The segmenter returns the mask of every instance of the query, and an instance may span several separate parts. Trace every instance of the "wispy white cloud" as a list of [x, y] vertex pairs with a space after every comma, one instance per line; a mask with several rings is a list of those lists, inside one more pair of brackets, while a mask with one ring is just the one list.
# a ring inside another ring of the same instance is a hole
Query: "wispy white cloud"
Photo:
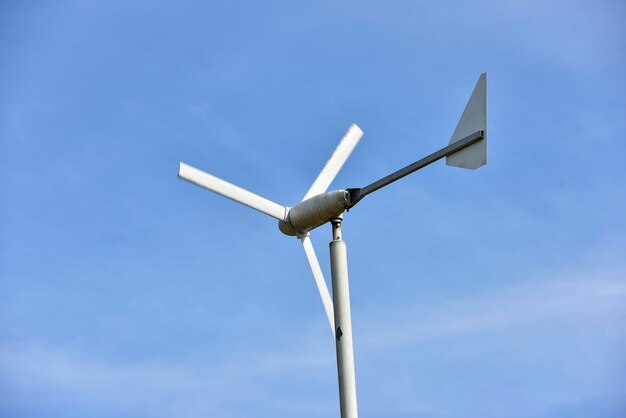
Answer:
[[[35, 392], [45, 394], [55, 403], [70, 402], [85, 409], [134, 411], [141, 416], [159, 417], [164, 416], [228, 416], [229, 405], [245, 405], [264, 400], [274, 404], [277, 409], [286, 409], [280, 405], [280, 396], [267, 393], [260, 380], [278, 374], [306, 370], [314, 370], [322, 364], [330, 364], [329, 359], [303, 347], [296, 353], [265, 352], [252, 357], [222, 361], [217, 364], [182, 363], [177, 365], [166, 362], [141, 362], [121, 364], [106, 360], [85, 358], [85, 353], [48, 346], [5, 346], [0, 346], [0, 388], [7, 393]], [[304, 409], [314, 405], [305, 398], [301, 402]]]
[[364, 335], [358, 337], [364, 349], [378, 351], [389, 347], [424, 343], [446, 338], [453, 338], [479, 332], [503, 329], [522, 323], [529, 323], [561, 318], [587, 316], [609, 312], [626, 312], [626, 273], [622, 270], [609, 272], [592, 272], [585, 274], [573, 273], [571, 279], [558, 279], [548, 276], [533, 281], [498, 289], [473, 297], [461, 300], [448, 300], [434, 307], [419, 310], [414, 307], [395, 307], [382, 314], [382, 318], [370, 318]]
[[[19, 393], [35, 391], [46, 393], [56, 402], [70, 401], [87, 409], [108, 410], [113, 405], [118, 409], [144, 416], [228, 416], [234, 405], [249, 405], [263, 400], [265, 405], [285, 413], [316, 409], [320, 416], [334, 411], [334, 401], [325, 403], [305, 395], [287, 402], [273, 389], [265, 388], [264, 379], [282, 378], [293, 373], [311, 375], [313, 380], [320, 379], [319, 370], [326, 372], [334, 368], [334, 350], [321, 350], [319, 341], [312, 344], [310, 340], [320, 336], [305, 333], [283, 351], [250, 352], [243, 358], [218, 358], [211, 364], [182, 360], [180, 364], [162, 361], [148, 361], [122, 364], [107, 360], [89, 358], [87, 354], [76, 350], [47, 346], [0, 345], [0, 381], [4, 391]], [[371, 316], [357, 341], [363, 359], [390, 349], [453, 339], [477, 333], [499, 332], [523, 323], [541, 323], [553, 319], [589, 317], [597, 314], [626, 313], [626, 283], [624, 271], [614, 272], [581, 274], [571, 279], [549, 277], [461, 299], [448, 300], [439, 305], [419, 310], [413, 307], [398, 307], [383, 313], [376, 320]], [[410, 382], [404, 382], [406, 402], [398, 403], [392, 410], [432, 412], [435, 407], [410, 398]], [[380, 395], [380, 404], [369, 406], [375, 409], [392, 397]], [[404, 393], [394, 389], [393, 396]]]
[[[609, 411], [617, 407], [616, 400], [623, 396], [623, 363], [619, 354], [624, 335], [623, 322], [626, 315], [626, 271], [622, 269], [610, 271], [553, 272], [526, 282], [500, 287], [495, 282], [493, 290], [463, 297], [455, 297], [426, 306], [402, 305], [369, 313], [365, 319], [361, 317], [356, 349], [360, 364], [362, 406], [368, 409], [371, 416], [551, 416], [568, 405], [608, 405]], [[449, 403], [450, 396], [455, 396], [455, 402]]]

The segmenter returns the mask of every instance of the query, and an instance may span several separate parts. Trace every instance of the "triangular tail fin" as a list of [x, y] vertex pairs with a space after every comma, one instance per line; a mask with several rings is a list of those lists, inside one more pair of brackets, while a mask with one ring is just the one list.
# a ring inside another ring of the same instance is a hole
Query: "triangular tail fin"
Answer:
[[480, 77], [466, 106], [449, 143], [452, 144], [475, 132], [482, 130], [485, 138], [481, 140], [445, 158], [447, 165], [470, 169], [475, 169], [487, 164], [487, 74], [485, 71]]

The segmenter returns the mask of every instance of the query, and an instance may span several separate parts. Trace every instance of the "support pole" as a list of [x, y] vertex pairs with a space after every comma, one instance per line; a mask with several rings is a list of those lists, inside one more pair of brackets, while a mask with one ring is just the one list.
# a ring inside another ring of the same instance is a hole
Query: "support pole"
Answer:
[[330, 244], [330, 252], [334, 314], [336, 349], [341, 418], [358, 418], [357, 405], [353, 348], [349, 291], [346, 244], [341, 235], [341, 217], [331, 220], [333, 235], [333, 240]]

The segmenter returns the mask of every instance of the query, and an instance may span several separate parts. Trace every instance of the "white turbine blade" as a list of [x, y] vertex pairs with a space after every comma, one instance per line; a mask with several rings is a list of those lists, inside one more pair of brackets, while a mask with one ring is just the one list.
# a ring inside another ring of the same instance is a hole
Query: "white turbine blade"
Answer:
[[216, 177], [195, 168], [184, 163], [180, 162], [178, 177], [233, 200], [280, 220], [285, 220], [288, 208], [280, 205]]
[[326, 164], [303, 199], [304, 200], [326, 191], [362, 137], [363, 132], [356, 124], [352, 124], [342, 139]]
[[317, 258], [309, 235], [300, 238], [318, 289], [331, 330], [334, 337], [334, 316], [332, 300]]

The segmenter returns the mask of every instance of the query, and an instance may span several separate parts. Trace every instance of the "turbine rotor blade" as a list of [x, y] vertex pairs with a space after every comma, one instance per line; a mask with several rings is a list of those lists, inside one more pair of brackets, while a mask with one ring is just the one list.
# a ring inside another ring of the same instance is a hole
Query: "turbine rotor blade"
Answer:
[[242, 204], [282, 221], [286, 219], [288, 208], [280, 205], [260, 196], [241, 188], [221, 179], [181, 162], [180, 163], [178, 177], [182, 179], [214, 192]]
[[334, 327], [334, 316], [333, 303], [320, 266], [319, 262], [317, 258], [309, 235], [300, 237], [305, 252], [318, 289], [331, 330], [333, 337], [335, 332]]
[[317, 195], [326, 191], [362, 137], [363, 132], [354, 122], [349, 128], [326, 164], [302, 200], [304, 200]]

